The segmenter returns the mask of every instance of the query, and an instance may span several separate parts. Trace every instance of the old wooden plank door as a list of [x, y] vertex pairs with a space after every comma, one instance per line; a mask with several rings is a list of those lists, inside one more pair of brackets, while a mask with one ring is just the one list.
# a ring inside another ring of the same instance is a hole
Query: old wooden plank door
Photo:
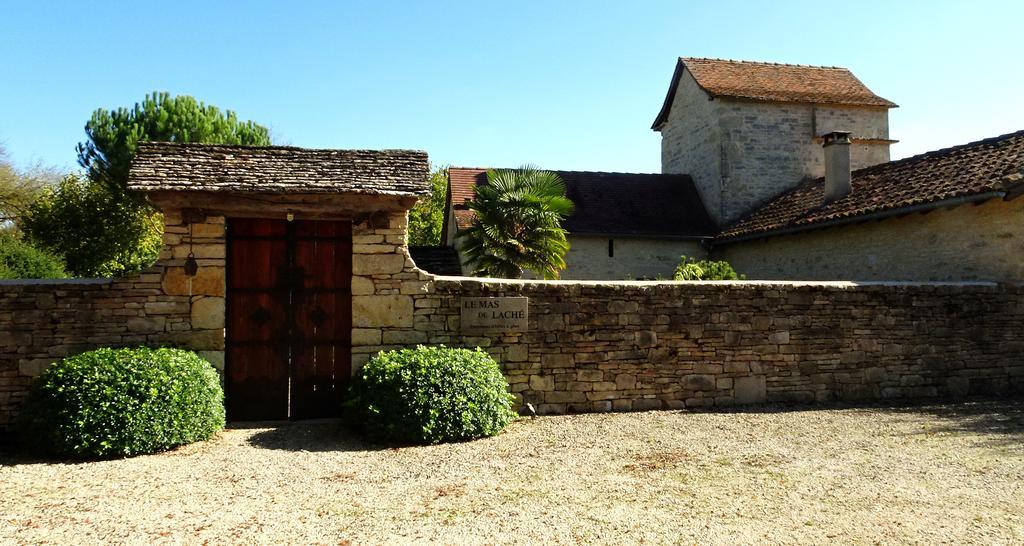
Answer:
[[229, 420], [294, 419], [335, 416], [339, 412], [342, 392], [350, 376], [351, 314], [351, 224], [346, 221], [294, 221], [259, 219], [228, 219], [226, 371], [226, 400]]

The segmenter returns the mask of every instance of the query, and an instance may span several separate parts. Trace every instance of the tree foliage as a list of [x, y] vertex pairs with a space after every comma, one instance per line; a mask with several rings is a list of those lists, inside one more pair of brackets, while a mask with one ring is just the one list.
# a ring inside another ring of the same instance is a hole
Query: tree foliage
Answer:
[[16, 233], [0, 232], [0, 279], [36, 279], [63, 278], [67, 276], [63, 264], [59, 258], [48, 252], [36, 248], [27, 242], [19, 238]]
[[86, 170], [87, 182], [75, 177], [66, 178], [55, 190], [45, 192], [28, 210], [28, 215], [19, 222], [32, 243], [63, 257], [69, 271], [78, 276], [121, 276], [139, 271], [156, 261], [161, 245], [162, 217], [140, 197], [127, 189], [129, 168], [139, 143], [145, 141], [159, 141], [245, 145], [270, 145], [269, 130], [250, 121], [239, 121], [234, 112], [220, 110], [188, 96], [171, 96], [167, 93], [152, 93], [132, 108], [97, 109], [85, 126], [87, 140], [77, 146], [79, 164]]
[[13, 225], [26, 213], [31, 204], [45, 188], [56, 183], [60, 178], [55, 169], [36, 165], [28, 169], [22, 170], [15, 168], [8, 158], [5, 149], [0, 145], [0, 226]]
[[431, 190], [431, 195], [420, 200], [409, 212], [409, 244], [415, 246], [437, 246], [442, 244], [441, 237], [446, 203], [448, 167], [441, 167], [431, 171], [429, 179]]
[[475, 275], [505, 278], [520, 278], [528, 270], [546, 279], [558, 278], [560, 270], [566, 267], [564, 256], [570, 247], [561, 223], [573, 210], [573, 203], [566, 196], [566, 185], [556, 174], [528, 166], [519, 169], [487, 171], [487, 184], [475, 186], [475, 197], [467, 204], [477, 217], [474, 224], [462, 234], [465, 243], [463, 249]]
[[680, 262], [674, 273], [673, 279], [690, 281], [697, 280], [744, 280], [746, 277], [737, 273], [727, 261], [714, 261], [703, 259], [689, 258], [686, 256], [681, 256]]
[[127, 197], [124, 192], [71, 175], [65, 178], [57, 187], [45, 191], [31, 206], [21, 225], [26, 237], [33, 245], [63, 257], [67, 270], [77, 276], [94, 277], [115, 277], [138, 271], [153, 263], [157, 258], [162, 245], [162, 215], [146, 204]]
[[130, 165], [140, 141], [160, 141], [190, 143], [208, 143], [242, 145], [270, 145], [269, 129], [250, 121], [239, 121], [235, 113], [202, 103], [190, 96], [171, 96], [167, 93], [154, 92], [132, 108], [120, 108], [113, 110], [97, 109], [86, 124], [85, 129], [88, 140], [77, 146], [79, 164], [87, 171], [89, 179], [95, 182], [111, 184], [114, 189], [124, 189], [127, 182]]

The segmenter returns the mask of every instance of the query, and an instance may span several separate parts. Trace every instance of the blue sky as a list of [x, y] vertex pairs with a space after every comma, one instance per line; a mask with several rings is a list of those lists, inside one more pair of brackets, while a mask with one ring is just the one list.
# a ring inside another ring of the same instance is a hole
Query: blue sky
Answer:
[[511, 166], [530, 162], [546, 168], [656, 172], [660, 169], [660, 135], [648, 129], [662, 102], [678, 55], [848, 66], [875, 92], [902, 105], [890, 113], [894, 158], [1024, 129], [1024, 44], [1020, 40], [1024, 1], [942, 1], [686, 2], [682, 1], [346, 2], [33, 2], [4, 0], [0, 20], [0, 53], [4, 82], [0, 87], [0, 140], [18, 166], [38, 161], [70, 169], [75, 167], [75, 144], [84, 138], [83, 127], [93, 109], [130, 106], [153, 90], [190, 95], [270, 127], [276, 143], [310, 147], [349, 148], [416, 148], [428, 151], [434, 163], [479, 166]]

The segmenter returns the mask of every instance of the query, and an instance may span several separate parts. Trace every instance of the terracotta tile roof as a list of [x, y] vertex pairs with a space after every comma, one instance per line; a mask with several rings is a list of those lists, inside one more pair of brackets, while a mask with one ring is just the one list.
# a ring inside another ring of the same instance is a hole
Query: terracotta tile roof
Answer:
[[[561, 177], [567, 186], [567, 196], [574, 202], [575, 212], [564, 222], [564, 227], [571, 233], [668, 237], [707, 237], [716, 234], [717, 228], [707, 213], [691, 178], [685, 175], [675, 175], [574, 171], [553, 171]], [[458, 229], [464, 229], [472, 224], [474, 216], [465, 203], [472, 198], [474, 185], [486, 183], [486, 168], [453, 168], [449, 169], [450, 190]]]
[[442, 246], [409, 246], [409, 252], [411, 257], [419, 269], [438, 275], [453, 276], [461, 276], [462, 272], [457, 249], [452, 247]]
[[130, 171], [128, 187], [142, 191], [194, 191], [288, 193], [350, 193], [409, 196], [428, 195], [430, 190], [427, 182], [428, 162], [426, 152], [405, 150], [325, 150], [270, 146], [266, 147], [146, 142], [140, 143]]
[[778, 196], [722, 232], [716, 241], [754, 238], [788, 231], [821, 227], [843, 221], [856, 221], [858, 217], [890, 211], [895, 214], [908, 207], [939, 206], [951, 199], [972, 197], [981, 200], [1006, 194], [1007, 199], [1024, 192], [1024, 131], [1013, 133], [857, 170], [852, 173], [852, 192], [844, 198], [823, 205], [824, 178], [812, 180]]
[[755, 101], [813, 103], [892, 108], [896, 104], [875, 94], [846, 68], [698, 58], [679, 58], [664, 104], [651, 128], [657, 129], [666, 121], [684, 68], [690, 72], [700, 87], [713, 97]]

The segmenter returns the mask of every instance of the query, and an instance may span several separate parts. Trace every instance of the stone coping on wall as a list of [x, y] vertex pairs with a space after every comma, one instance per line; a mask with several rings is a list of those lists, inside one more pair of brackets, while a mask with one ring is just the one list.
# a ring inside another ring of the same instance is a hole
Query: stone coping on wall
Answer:
[[477, 277], [430, 275], [433, 280], [443, 282], [476, 282], [498, 286], [519, 285], [589, 286], [608, 287], [687, 286], [739, 286], [759, 287], [768, 286], [793, 287], [824, 287], [847, 288], [878, 286], [900, 287], [935, 286], [962, 287], [997, 287], [1002, 284], [1011, 286], [1024, 285], [1024, 283], [1014, 283], [987, 281], [830, 281], [748, 280], [722, 281], [670, 281], [666, 280], [634, 281], [600, 280], [551, 280], [509, 279]]
[[[905, 287], [921, 286], [974, 287], [1024, 286], [1024, 283], [1012, 282], [978, 281], [789, 281], [767, 280], [713, 281], [659, 281], [655, 280], [633, 281], [603, 280], [555, 280], [509, 279], [481, 277], [435, 275], [425, 271], [416, 270], [433, 281], [444, 282], [473, 282], [498, 286], [519, 285], [583, 286], [634, 287], [657, 286], [748, 286], [752, 287], [769, 286], [796, 287], [829, 287], [846, 288], [876, 286]], [[64, 278], [62, 279], [0, 279], [0, 287], [15, 287], [23, 285], [37, 286], [42, 285], [101, 285], [115, 283], [118, 279], [108, 278]]]
[[[996, 287], [1000, 285], [1020, 285], [1024, 283], [1014, 283], [987, 281], [962, 281], [958, 282], [926, 281], [786, 281], [764, 280], [720, 281], [627, 281], [605, 280], [536, 280], [434, 275], [422, 272], [434, 281], [451, 282], [476, 282], [499, 285], [562, 285], [644, 287], [642, 286], [710, 286], [721, 285], [744, 286], [829, 287], [846, 288], [872, 286], [906, 286]], [[117, 279], [107, 278], [68, 278], [66, 279], [0, 279], [0, 287], [15, 287], [21, 285], [99, 285], [115, 283]]]
[[101, 285], [114, 283], [116, 279], [104, 278], [69, 278], [65, 279], [6, 279], [0, 280], [0, 287], [10, 286], [15, 287], [25, 285], [31, 285], [35, 286], [44, 285], [64, 286], [73, 285]]

